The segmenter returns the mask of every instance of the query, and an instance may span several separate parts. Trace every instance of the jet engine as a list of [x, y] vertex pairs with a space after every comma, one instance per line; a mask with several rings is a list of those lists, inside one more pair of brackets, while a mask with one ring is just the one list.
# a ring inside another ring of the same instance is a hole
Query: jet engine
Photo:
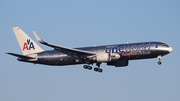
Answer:
[[119, 54], [112, 53], [114, 54], [102, 53], [101, 54], [97, 54], [97, 55], [89, 59], [91, 60], [99, 62], [109, 62], [113, 60], [117, 60], [121, 57], [120, 56]]

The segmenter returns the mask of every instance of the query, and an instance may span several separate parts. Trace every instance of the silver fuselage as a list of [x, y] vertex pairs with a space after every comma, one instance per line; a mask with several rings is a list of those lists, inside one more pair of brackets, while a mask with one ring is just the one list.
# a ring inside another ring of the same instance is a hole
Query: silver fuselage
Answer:
[[[171, 52], [172, 50], [173, 49], [166, 44], [161, 42], [141, 42], [143, 43], [138, 43], [120, 44], [111, 45], [97, 46], [90, 47], [74, 48], [77, 49], [83, 50], [87, 51], [96, 52], [97, 54], [104, 53], [110, 54], [115, 53], [120, 55], [120, 59], [114, 61], [128, 60], [143, 59], [156, 58], [159, 56], [163, 56]], [[54, 66], [69, 65], [83, 64], [87, 63], [78, 57], [74, 56], [69, 56], [60, 52], [57, 50], [47, 50], [49, 51], [45, 51], [35, 54], [31, 54], [33, 57], [33, 55], [37, 58], [35, 59], [30, 59], [18, 58], [19, 61], [28, 62], [37, 64], [52, 65]], [[97, 61], [89, 61], [89, 63], [97, 63]]]

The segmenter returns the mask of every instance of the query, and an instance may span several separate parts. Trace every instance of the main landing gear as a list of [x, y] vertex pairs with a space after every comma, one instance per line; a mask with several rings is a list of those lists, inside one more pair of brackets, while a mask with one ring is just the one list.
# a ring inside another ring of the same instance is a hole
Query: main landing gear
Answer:
[[161, 59], [162, 61], [162, 56], [160, 55], [156, 58], [158, 58], [158, 65], [161, 65], [162, 64]]
[[[96, 66], [98, 66], [94, 68], [95, 73], [96, 72], [100, 72], [100, 73], [104, 71], [100, 68], [100, 64], [102, 63], [97, 63]], [[83, 68], [85, 69], [92, 70], [92, 66], [86, 65], [84, 65]]]
[[102, 63], [98, 63], [95, 65], [99, 67], [95, 67], [94, 70], [96, 72], [100, 72], [100, 73], [104, 71], [100, 68], [100, 64]]
[[88, 65], [84, 65], [83, 68], [85, 69], [92, 70], [92, 67]]

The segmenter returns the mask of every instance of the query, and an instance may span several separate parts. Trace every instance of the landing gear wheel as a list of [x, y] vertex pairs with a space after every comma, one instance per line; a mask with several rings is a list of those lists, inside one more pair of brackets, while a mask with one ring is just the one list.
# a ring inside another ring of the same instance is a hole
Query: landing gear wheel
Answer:
[[95, 73], [96, 72], [100, 72], [100, 73], [104, 71], [100, 68], [94, 68]]
[[161, 61], [158, 61], [158, 64], [161, 65], [162, 64]]
[[92, 70], [92, 67], [88, 65], [84, 65], [83, 68], [85, 69]]
[[87, 66], [88, 71], [89, 70], [92, 70], [92, 67], [91, 66]]
[[98, 68], [94, 68], [94, 71], [97, 72], [98, 70]]
[[99, 68], [98, 71], [98, 72], [102, 73], [103, 71], [103, 70]]
[[89, 67], [86, 65], [84, 65], [83, 68], [86, 69]]

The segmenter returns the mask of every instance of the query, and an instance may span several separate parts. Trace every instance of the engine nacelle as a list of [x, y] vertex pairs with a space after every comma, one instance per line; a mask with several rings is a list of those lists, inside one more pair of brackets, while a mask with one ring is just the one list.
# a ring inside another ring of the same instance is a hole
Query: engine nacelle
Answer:
[[110, 62], [112, 60], [117, 60], [121, 57], [120, 56], [119, 54], [115, 54], [101, 53], [103, 54], [98, 54], [94, 57], [89, 60], [93, 60], [99, 62]]

